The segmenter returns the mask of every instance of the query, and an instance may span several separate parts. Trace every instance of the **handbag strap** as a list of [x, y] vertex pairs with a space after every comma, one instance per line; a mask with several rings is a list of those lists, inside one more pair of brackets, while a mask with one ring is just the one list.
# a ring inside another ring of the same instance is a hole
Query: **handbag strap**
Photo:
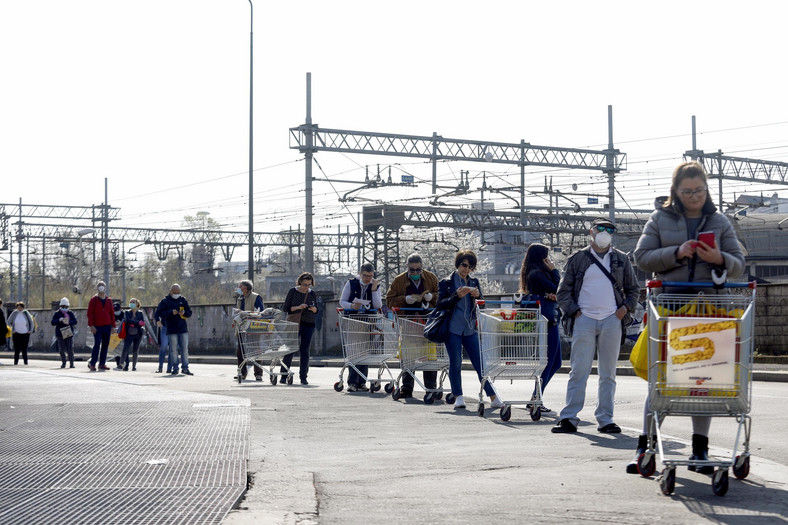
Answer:
[[[619, 302], [619, 297], [623, 295], [618, 291], [618, 284], [614, 278], [611, 274], [597, 258], [590, 251], [585, 251], [586, 255], [596, 264], [605, 276], [609, 279], [613, 286], [614, 294], [616, 299], [617, 305], [620, 308], [624, 304], [623, 300]], [[612, 253], [611, 258], [612, 260]]]

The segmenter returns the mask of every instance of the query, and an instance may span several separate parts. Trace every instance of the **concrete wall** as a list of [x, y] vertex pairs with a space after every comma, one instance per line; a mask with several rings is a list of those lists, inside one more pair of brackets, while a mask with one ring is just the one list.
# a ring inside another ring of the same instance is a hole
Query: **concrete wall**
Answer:
[[758, 286], [756, 304], [755, 337], [755, 350], [762, 354], [784, 355], [788, 354], [788, 284], [764, 284]]

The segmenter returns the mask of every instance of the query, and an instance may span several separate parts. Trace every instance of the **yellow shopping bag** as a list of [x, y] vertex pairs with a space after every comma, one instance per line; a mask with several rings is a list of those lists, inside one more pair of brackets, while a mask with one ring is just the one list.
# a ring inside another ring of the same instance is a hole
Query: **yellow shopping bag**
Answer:
[[648, 381], [648, 325], [640, 334], [630, 354], [630, 361], [637, 376]]

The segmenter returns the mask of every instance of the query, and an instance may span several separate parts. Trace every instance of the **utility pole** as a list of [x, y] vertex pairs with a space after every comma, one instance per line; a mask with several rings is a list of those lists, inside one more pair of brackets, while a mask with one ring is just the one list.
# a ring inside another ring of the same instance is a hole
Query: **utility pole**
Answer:
[[17, 301], [21, 301], [23, 296], [22, 289], [22, 243], [24, 235], [22, 228], [22, 200], [20, 197], [19, 202], [19, 219], [17, 236], [18, 248], [17, 282]]
[[102, 246], [104, 269], [104, 274], [103, 279], [105, 283], [106, 287], [105, 291], [108, 296], [110, 295], [109, 268], [109, 216], [108, 212], [109, 208], [108, 203], [108, 180], [105, 176], [105, 200], [103, 209]]
[[250, 94], [249, 113], [249, 205], [248, 232], [248, 280], [254, 281], [254, 235], [253, 212], [253, 202], [254, 198], [253, 189], [253, 5], [251, 0], [249, 0], [250, 6], [250, 85], [249, 90]]
[[615, 176], [618, 171], [615, 167], [615, 161], [618, 151], [614, 149], [613, 136], [612, 105], [608, 105], [608, 148], [605, 152], [607, 157], [606, 160], [606, 168], [605, 172], [608, 176], [609, 190], [609, 211], [608, 216], [610, 221], [615, 225]]
[[304, 254], [307, 272], [314, 273], [314, 260], [313, 245], [314, 241], [313, 222], [312, 185], [312, 158], [313, 154], [312, 149], [314, 137], [311, 129], [312, 125], [311, 108], [311, 73], [307, 71], [306, 78], [306, 118], [305, 123], [306, 129], [305, 176], [305, 211], [306, 215], [305, 230], [305, 250]]

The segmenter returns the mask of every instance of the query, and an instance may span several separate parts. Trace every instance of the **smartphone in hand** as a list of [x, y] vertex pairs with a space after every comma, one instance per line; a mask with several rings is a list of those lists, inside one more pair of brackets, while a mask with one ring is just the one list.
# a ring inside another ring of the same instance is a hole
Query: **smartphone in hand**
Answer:
[[703, 242], [711, 248], [713, 248], [715, 244], [715, 232], [700, 232], [698, 235], [698, 240]]

